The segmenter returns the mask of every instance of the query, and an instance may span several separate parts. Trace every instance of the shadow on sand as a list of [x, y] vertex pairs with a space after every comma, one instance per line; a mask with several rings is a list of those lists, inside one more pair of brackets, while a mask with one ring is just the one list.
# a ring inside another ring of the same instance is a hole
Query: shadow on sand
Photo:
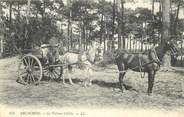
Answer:
[[[97, 85], [104, 88], [120, 88], [120, 83], [118, 82], [108, 82], [100, 80], [93, 80], [92, 83], [93, 85]], [[84, 81], [82, 80], [77, 78], [73, 78], [72, 80], [74, 84], [80, 84]], [[132, 86], [125, 84], [124, 85], [125, 89], [128, 90], [135, 90]], [[48, 77], [44, 77], [43, 76], [42, 81], [48, 81], [52, 80], [53, 79], [51, 79]], [[58, 80], [54, 80], [55, 81], [59, 83], [62, 82], [62, 79], [56, 79]], [[69, 83], [69, 79], [65, 79], [65, 82], [68, 83]]]
[[[110, 88], [120, 88], [120, 83], [118, 82], [107, 82], [98, 80], [94, 80], [93, 79], [92, 84], [95, 84], [101, 87]], [[134, 90], [134, 88], [132, 86], [124, 84], [125, 89], [128, 90]]]

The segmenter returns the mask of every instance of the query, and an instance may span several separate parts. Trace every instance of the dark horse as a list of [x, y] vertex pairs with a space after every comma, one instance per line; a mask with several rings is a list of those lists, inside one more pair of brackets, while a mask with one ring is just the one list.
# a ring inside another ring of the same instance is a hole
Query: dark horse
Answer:
[[169, 51], [174, 52], [171, 50], [173, 50], [175, 46], [171, 45], [174, 43], [166, 43], [164, 47], [160, 46], [151, 49], [144, 53], [135, 54], [129, 53], [125, 51], [120, 50], [115, 52], [115, 61], [117, 65], [119, 71], [119, 75], [120, 89], [121, 89], [123, 93], [124, 88], [125, 90], [125, 85], [123, 82], [124, 75], [125, 75], [127, 70], [130, 69], [134, 70], [132, 71], [148, 73], [148, 88], [147, 92], [149, 96], [150, 95], [152, 94], [152, 90], [154, 83], [155, 75], [158, 70], [159, 70], [161, 62], [163, 55], [167, 52], [165, 51]]

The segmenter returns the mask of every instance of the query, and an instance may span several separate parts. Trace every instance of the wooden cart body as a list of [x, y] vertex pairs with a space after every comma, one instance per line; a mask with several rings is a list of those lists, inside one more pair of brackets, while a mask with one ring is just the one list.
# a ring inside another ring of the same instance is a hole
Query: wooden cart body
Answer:
[[63, 66], [60, 62], [57, 56], [60, 56], [58, 55], [57, 54], [58, 50], [58, 46], [56, 45], [44, 44], [40, 46], [42, 47], [32, 50], [25, 50], [23, 56], [21, 57], [18, 69], [18, 78], [26, 84], [38, 84], [43, 78], [47, 79], [51, 79], [56, 80], [61, 78], [63, 71]]

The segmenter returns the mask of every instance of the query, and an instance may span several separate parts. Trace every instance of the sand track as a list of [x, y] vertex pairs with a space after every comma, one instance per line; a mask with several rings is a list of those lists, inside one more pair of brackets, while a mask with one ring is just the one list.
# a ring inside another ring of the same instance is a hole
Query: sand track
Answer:
[[18, 57], [12, 57], [14, 58], [0, 59], [0, 103], [5, 105], [22, 107], [70, 107], [96, 107], [103, 108], [107, 107], [114, 108], [134, 108], [132, 107], [145, 108], [171, 110], [184, 107], [184, 73], [181, 67], [178, 71], [164, 72], [158, 72], [156, 76], [154, 88], [153, 90], [154, 94], [151, 96], [147, 96], [146, 92], [147, 90], [147, 74], [145, 78], [141, 79], [140, 74], [132, 71], [128, 72], [125, 79], [125, 83], [132, 87], [123, 93], [119, 90], [118, 77], [118, 73], [112, 73], [111, 70], [116, 70], [116, 66], [110, 66], [112, 69], [108, 69], [105, 69], [94, 73], [92, 77], [93, 79], [93, 86], [86, 88], [82, 87], [83, 72], [81, 70], [77, 70], [74, 74], [74, 81], [75, 85], [72, 86], [68, 84], [64, 85], [60, 82], [48, 81], [42, 81], [40, 85], [36, 86], [32, 85], [28, 86], [24, 86], [16, 82], [17, 76]]

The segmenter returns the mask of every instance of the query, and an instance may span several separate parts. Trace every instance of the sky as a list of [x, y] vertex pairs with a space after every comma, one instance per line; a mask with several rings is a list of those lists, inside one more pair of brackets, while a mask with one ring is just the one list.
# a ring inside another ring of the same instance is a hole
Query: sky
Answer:
[[[129, 8], [134, 10], [135, 9], [139, 7], [145, 8], [152, 9], [152, 2], [151, 4], [152, 0], [134, 0], [135, 2], [136, 3], [130, 2], [126, 2], [124, 6], [125, 8]], [[179, 15], [179, 19], [180, 18], [184, 19], [184, 9], [180, 9]], [[155, 13], [159, 11], [159, 4], [157, 3], [155, 3]], [[66, 4], [67, 0], [63, 0], [64, 4]], [[113, 0], [104, 0], [107, 1], [112, 1], [113, 3]], [[92, 1], [96, 1], [98, 0], [94, 0]], [[128, 0], [130, 1], [132, 0]]]
[[[152, 2], [151, 4], [152, 0], [134, 0], [135, 2], [136, 3], [128, 2], [130, 3], [126, 2], [124, 6], [125, 8], [129, 8], [134, 10], [139, 7], [145, 8], [152, 9]], [[179, 18], [184, 18], [184, 9], [181, 9], [179, 14]], [[159, 10], [159, 3], [155, 3], [155, 12], [158, 12]], [[66, 1], [68, 0], [63, 0], [66, 5]], [[113, 0], [104, 0], [107, 1], [112, 1], [113, 3]], [[96, 1], [98, 0], [94, 0]]]
[[[134, 3], [125, 3], [124, 7], [125, 5], [125, 8], [137, 9], [135, 8], [140, 7], [151, 9], [152, 9], [152, 0], [133, 0], [136, 2]], [[180, 18], [184, 18], [184, 9], [180, 9], [179, 16]], [[155, 4], [155, 13], [159, 11], [159, 4], [157, 1]], [[108, 0], [110, 1], [112, 0]]]

